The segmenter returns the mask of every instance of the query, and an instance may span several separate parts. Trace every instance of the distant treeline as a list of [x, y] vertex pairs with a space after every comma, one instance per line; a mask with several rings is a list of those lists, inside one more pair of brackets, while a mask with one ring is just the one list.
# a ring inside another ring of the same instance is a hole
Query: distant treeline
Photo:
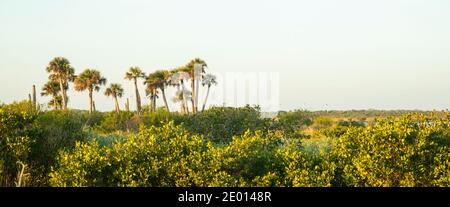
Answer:
[[[356, 119], [361, 120], [366, 118], [387, 117], [392, 117], [399, 116], [411, 113], [424, 113], [428, 114], [436, 111], [413, 110], [384, 110], [369, 109], [365, 110], [330, 110], [308, 111], [301, 111], [305, 113], [309, 113], [313, 116], [326, 116], [336, 118]], [[280, 111], [279, 114], [284, 114], [290, 112], [284, 111]], [[292, 112], [297, 112], [295, 111], [289, 111]], [[298, 110], [296, 111], [300, 111], [302, 110]]]

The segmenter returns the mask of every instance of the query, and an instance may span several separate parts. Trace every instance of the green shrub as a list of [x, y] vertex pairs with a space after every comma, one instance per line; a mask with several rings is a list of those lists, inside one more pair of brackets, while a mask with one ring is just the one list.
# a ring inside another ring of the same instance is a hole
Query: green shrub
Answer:
[[191, 116], [182, 122], [184, 127], [191, 132], [203, 135], [215, 142], [222, 143], [228, 143], [234, 135], [235, 136], [242, 135], [245, 131], [249, 130], [253, 131], [266, 129], [268, 125], [268, 121], [260, 118], [260, 108], [247, 106], [242, 108], [220, 107], [213, 107], [210, 109], [200, 113]]
[[220, 163], [218, 170], [227, 175], [228, 179], [218, 183], [214, 183], [215, 186], [276, 186], [280, 185], [280, 175], [279, 173], [283, 168], [281, 159], [275, 155], [282, 142], [282, 138], [279, 134], [271, 133], [263, 133], [260, 131], [253, 132], [247, 131], [241, 136], [235, 136], [229, 144], [225, 146], [217, 148], [210, 152], [215, 155], [213, 156], [218, 158], [217, 162]]
[[92, 112], [92, 114], [82, 111], [84, 112], [79, 112], [82, 114], [84, 122], [85, 122], [85, 128], [89, 128], [94, 129], [99, 128], [105, 118], [105, 113], [100, 112], [96, 111]]
[[34, 167], [34, 179], [43, 185], [47, 185], [48, 179], [47, 175], [50, 171], [50, 167], [55, 163], [56, 156], [61, 149], [73, 149], [77, 141], [84, 141], [86, 137], [86, 133], [82, 130], [85, 126], [86, 122], [83, 115], [75, 111], [49, 111], [40, 114], [36, 120], [36, 124], [39, 128], [40, 136], [36, 138], [36, 142], [32, 150], [31, 154], [33, 158], [31, 163]]
[[74, 147], [76, 141], [83, 140], [85, 136], [83, 132], [84, 120], [80, 113], [69, 111], [60, 111], [40, 112], [33, 109], [30, 110], [31, 104], [27, 102], [22, 102], [3, 106], [0, 109], [0, 155], [2, 170], [2, 180], [0, 185], [10, 186], [14, 184], [19, 167], [19, 163], [23, 163], [26, 168], [25, 174], [27, 174], [31, 177], [30, 181], [25, 185], [42, 186], [47, 185], [48, 175], [51, 165], [53, 165], [57, 154], [60, 149], [70, 149]]
[[100, 147], [96, 141], [83, 144], [78, 144], [76, 148], [73, 152], [67, 151], [62, 151], [58, 158], [58, 163], [50, 174], [52, 186], [206, 186], [207, 179], [205, 175], [218, 176], [211, 173], [214, 172], [207, 167], [208, 160], [206, 156], [206, 152], [212, 145], [208, 144], [203, 138], [196, 135], [189, 135], [187, 131], [171, 122], [161, 127], [157, 127], [141, 128], [139, 135], [131, 136], [122, 143], [118, 142], [114, 143], [111, 148], [107, 147]]
[[77, 142], [75, 148], [72, 152], [61, 151], [57, 159], [56, 170], [49, 173], [50, 180], [49, 181], [51, 186], [55, 186], [64, 187], [69, 186], [73, 187], [90, 186], [106, 186], [111, 182], [107, 179], [111, 179], [111, 172], [107, 172], [109, 166], [111, 166], [109, 155], [110, 155], [110, 149], [106, 147], [100, 147], [98, 143], [94, 141], [86, 143]]
[[328, 187], [332, 186], [335, 174], [336, 165], [329, 153], [325, 151], [318, 151], [318, 154], [314, 153], [306, 153], [294, 148], [287, 148], [280, 151], [278, 156], [282, 157], [285, 164], [284, 172], [285, 176], [283, 180], [283, 186], [298, 187]]
[[437, 186], [441, 185], [448, 186], [449, 164], [448, 156], [450, 151], [449, 142], [450, 137], [449, 114], [445, 117], [430, 116], [426, 116], [418, 114], [412, 114], [396, 118], [391, 118], [378, 120], [374, 126], [363, 128], [352, 128], [340, 138], [334, 148], [334, 154], [339, 165], [337, 180], [339, 180], [340, 185], [353, 186]]
[[172, 121], [177, 125], [178, 125], [184, 122], [190, 117], [188, 116], [184, 116], [176, 112], [168, 112], [164, 109], [159, 109], [155, 111], [157, 112], [152, 113], [146, 112], [143, 116], [143, 123], [147, 126], [161, 126], [168, 122]]
[[193, 186], [292, 186], [329, 186], [332, 179], [335, 165], [326, 157], [310, 156], [302, 153], [296, 148], [297, 144], [288, 144], [280, 134], [271, 132], [264, 133], [260, 131], [252, 132], [248, 131], [241, 136], [235, 136], [229, 144], [216, 147], [210, 142], [198, 135], [192, 134], [180, 126], [176, 126], [172, 121], [160, 127], [141, 127], [139, 134], [130, 136], [122, 142], [116, 142], [109, 147], [100, 145], [95, 140], [88, 143], [79, 143], [74, 151], [62, 151], [58, 157], [58, 162], [50, 174], [51, 186], [180, 186], [184, 187]]
[[138, 116], [131, 112], [121, 112], [119, 115], [114, 112], [107, 112], [103, 114], [103, 118], [101, 122], [95, 129], [101, 132], [105, 133], [119, 131], [137, 131], [138, 128], [141, 123], [140, 118]]
[[283, 132], [289, 136], [290, 134], [294, 137], [303, 137], [299, 133], [299, 132], [312, 124], [312, 115], [310, 112], [298, 110], [291, 112], [281, 113], [277, 116], [277, 120], [272, 124], [270, 129], [273, 130], [279, 130]]
[[113, 133], [101, 134], [94, 131], [89, 131], [91, 132], [87, 132], [87, 142], [92, 141], [97, 141], [100, 146], [104, 146], [111, 147], [114, 143], [119, 142], [124, 142], [127, 140], [127, 136], [129, 136], [129, 133], [118, 131]]
[[34, 110], [30, 110], [31, 105], [27, 102], [23, 102], [19, 103], [15, 103], [10, 105], [5, 105], [0, 108], [0, 186], [14, 186], [16, 181], [16, 174], [19, 169], [18, 162], [29, 163], [30, 155], [32, 152], [32, 148], [39, 134], [37, 125], [35, 124], [36, 114]]
[[334, 122], [332, 118], [328, 117], [316, 117], [313, 121], [313, 128], [318, 129], [329, 128], [333, 126], [334, 124]]

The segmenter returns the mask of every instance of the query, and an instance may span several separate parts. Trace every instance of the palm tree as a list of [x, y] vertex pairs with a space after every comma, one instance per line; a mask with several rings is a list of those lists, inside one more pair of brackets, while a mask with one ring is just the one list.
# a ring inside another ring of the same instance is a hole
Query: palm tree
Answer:
[[129, 112], [129, 98], [126, 99], [125, 108], [126, 112]]
[[[180, 70], [188, 73], [191, 80], [191, 85], [192, 99], [191, 98], [192, 105], [192, 109], [193, 113], [197, 113], [196, 99], [197, 101], [197, 93], [195, 85], [196, 85], [196, 80], [198, 84], [199, 79], [204, 72], [205, 72], [204, 67], [208, 67], [205, 61], [199, 58], [196, 58], [192, 60]], [[200, 71], [195, 70], [200, 67]]]
[[47, 72], [50, 73], [49, 78], [50, 80], [58, 82], [60, 86], [61, 91], [62, 103], [62, 109], [66, 109], [67, 107], [67, 96], [66, 91], [68, 88], [68, 83], [74, 81], [75, 76], [74, 75], [74, 68], [71, 67], [70, 63], [66, 58], [62, 57], [55, 57], [49, 64], [46, 69]]
[[185, 99], [187, 100], [191, 98], [191, 92], [187, 90], [180, 90], [176, 91], [175, 95], [172, 99], [172, 100], [174, 103], [178, 103], [179, 102], [181, 106], [181, 113], [184, 114], [188, 114], [189, 112], [188, 106], [184, 100]]
[[170, 111], [166, 97], [165, 90], [165, 89], [169, 84], [170, 72], [166, 70], [158, 70], [153, 73], [149, 74], [148, 78], [150, 82], [154, 83], [157, 89], [160, 89], [165, 105], [167, 111], [170, 112]]
[[217, 85], [217, 83], [216, 76], [215, 76], [211, 74], [206, 74], [203, 79], [202, 81], [202, 85], [205, 86], [207, 86], [207, 90], [206, 97], [205, 97], [202, 109], [202, 111], [204, 111], [209, 94], [210, 90], [210, 87], [213, 85]]
[[75, 90], [80, 91], [88, 90], [89, 94], [89, 113], [92, 113], [93, 109], [93, 91], [99, 91], [100, 89], [100, 85], [105, 85], [107, 80], [103, 77], [102, 77], [99, 71], [92, 69], [85, 69], [80, 75], [76, 77], [75, 82]]
[[54, 101], [56, 100], [56, 97], [58, 97], [62, 99], [60, 95], [59, 97], [60, 89], [60, 85], [58, 82], [49, 80], [50, 81], [45, 84], [42, 89], [41, 96], [52, 96], [53, 98], [50, 102], [53, 106], [54, 110], [57, 110], [58, 108], [58, 101]]
[[[52, 105], [53, 105], [55, 110], [62, 109], [62, 97], [59, 95], [58, 95], [54, 97], [49, 101], [49, 103], [47, 104]], [[66, 100], [68, 100], [67, 98]]]
[[109, 97], [110, 96], [112, 96], [115, 106], [115, 110], [118, 116], [120, 114], [120, 110], [119, 105], [117, 99], [118, 96], [119, 98], [123, 96], [123, 91], [124, 91], [121, 85], [119, 84], [111, 84], [110, 87], [109, 87], [106, 89], [104, 94]]
[[158, 74], [154, 73], [152, 73], [145, 77], [144, 84], [146, 85], [145, 92], [145, 93], [150, 100], [150, 112], [155, 112], [156, 110], [156, 100], [158, 97], [158, 88], [162, 87], [161, 85], [163, 84], [161, 79], [159, 79]]
[[158, 97], [157, 94], [157, 88], [156, 84], [150, 82], [146, 82], [146, 95], [149, 99], [150, 103], [150, 112], [155, 112], [156, 110], [156, 98]]
[[125, 79], [129, 80], [133, 80], [134, 85], [135, 89], [136, 101], [136, 105], [137, 113], [140, 114], [141, 110], [141, 101], [138, 89], [137, 83], [137, 79], [139, 78], [143, 78], [145, 77], [145, 73], [138, 67], [137, 66], [135, 67], [131, 67], [127, 73], [126, 71], [125, 78]]
[[176, 92], [174, 97], [172, 97], [172, 101], [175, 103], [180, 103], [180, 105], [181, 113], [184, 114], [185, 112], [185, 108], [183, 100], [183, 95], [181, 90], [180, 90], [176, 91]]
[[189, 114], [189, 109], [188, 111], [187, 103], [186, 92], [187, 90], [184, 85], [184, 81], [190, 78], [189, 74], [181, 69], [176, 69], [178, 70], [174, 70], [172, 75], [169, 78], [169, 84], [174, 85], [181, 85], [183, 93], [180, 94], [182, 94], [183, 104], [185, 105], [187, 114]]

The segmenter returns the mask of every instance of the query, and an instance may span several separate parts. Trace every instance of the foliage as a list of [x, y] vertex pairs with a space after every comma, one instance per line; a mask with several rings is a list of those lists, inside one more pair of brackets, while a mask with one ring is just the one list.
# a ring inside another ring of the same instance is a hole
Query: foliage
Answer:
[[72, 149], [75, 145], [76, 141], [84, 141], [86, 136], [86, 135], [83, 129], [85, 122], [84, 118], [81, 114], [70, 111], [50, 111], [40, 114], [36, 119], [36, 125], [38, 126], [39, 136], [37, 137], [31, 153], [33, 166], [35, 167], [36, 174], [43, 175], [40, 179], [45, 183], [47, 179], [45, 175], [48, 174], [51, 165], [53, 165], [59, 150], [64, 149]]
[[58, 159], [58, 163], [51, 175], [51, 184], [54, 186], [205, 186], [204, 174], [211, 174], [212, 172], [203, 164], [208, 163], [205, 152], [212, 146], [198, 135], [189, 136], [188, 132], [179, 126], [175, 126], [172, 122], [160, 127], [142, 128], [138, 135], [129, 137], [125, 142], [115, 142], [111, 148], [105, 147], [100, 147], [98, 143], [94, 141], [82, 144], [78, 143], [74, 152], [62, 151]]
[[334, 177], [336, 166], [335, 162], [333, 162], [331, 155], [321, 150], [318, 154], [308, 154], [301, 151], [297, 149], [287, 148], [281, 152], [284, 159], [285, 165], [285, 172], [286, 176], [284, 180], [284, 185], [294, 187], [328, 187], [332, 186], [332, 182]]
[[219, 146], [215, 146], [201, 136], [191, 134], [182, 127], [171, 122], [159, 127], [141, 127], [139, 134], [131, 136], [121, 142], [116, 142], [109, 146], [100, 146], [96, 140], [85, 143], [78, 143], [74, 151], [62, 151], [58, 157], [58, 162], [50, 174], [52, 186], [213, 186], [330, 186], [333, 179], [335, 165], [327, 155], [309, 155], [298, 150], [299, 145], [289, 145], [281, 134], [270, 132], [265, 133], [260, 131], [253, 132], [247, 131], [241, 136], [235, 136], [229, 144]]
[[310, 112], [299, 110], [295, 110], [297, 111], [281, 113], [277, 116], [276, 121], [271, 124], [270, 129], [274, 130], [278, 130], [283, 132], [287, 135], [285, 136], [296, 137], [304, 137], [304, 136], [301, 131], [312, 124], [313, 117]]
[[313, 121], [313, 128], [318, 129], [329, 128], [333, 126], [335, 124], [332, 118], [328, 117], [316, 117]]
[[441, 185], [448, 186], [448, 157], [450, 150], [449, 144], [450, 134], [449, 115], [442, 117], [434, 115], [427, 116], [419, 114], [411, 114], [397, 118], [392, 118], [377, 120], [377, 125], [365, 128], [352, 128], [339, 139], [334, 149], [334, 155], [339, 167], [339, 175], [337, 179], [340, 185], [351, 186], [439, 186]]
[[402, 116], [376, 119], [373, 123], [325, 116], [314, 116], [311, 112], [300, 111], [281, 114], [276, 119], [262, 119], [258, 108], [249, 107], [237, 108], [215, 107], [197, 114], [183, 115], [162, 109], [138, 115], [131, 112], [107, 113], [70, 110], [60, 111], [39, 111], [32, 108], [31, 103], [23, 102], [0, 106], [0, 186], [18, 186], [17, 172], [25, 168], [25, 178], [21, 186], [213, 186], [277, 186], [300, 187], [331, 186], [450, 186], [450, 113], [410, 114]]
[[242, 108], [220, 107], [214, 107], [201, 113], [194, 114], [188, 119], [183, 122], [184, 126], [191, 132], [204, 135], [215, 142], [220, 142], [225, 143], [230, 141], [233, 136], [242, 135], [245, 131], [249, 130], [253, 131], [266, 129], [269, 124], [267, 120], [260, 118], [260, 108], [247, 106]]
[[282, 142], [282, 137], [278, 134], [270, 133], [266, 134], [259, 131], [254, 132], [246, 131], [243, 135], [234, 137], [228, 145], [216, 149], [211, 152], [221, 159], [217, 160], [220, 172], [225, 173], [229, 179], [227, 180], [222, 180], [218, 183], [214, 183], [215, 186], [276, 186], [280, 185], [279, 172], [282, 171], [282, 160], [275, 155]]
[[135, 122], [135, 119], [139, 119], [139, 117], [137, 117], [131, 112], [120, 112], [122, 113], [118, 114], [115, 112], [108, 112], [103, 114], [103, 119], [101, 122], [95, 129], [103, 133], [113, 132], [118, 131], [130, 131], [135, 130], [139, 127], [140, 121]]
[[24, 163], [27, 167], [26, 173], [31, 174], [32, 182], [26, 184], [37, 186], [46, 185], [48, 172], [59, 150], [72, 148], [76, 141], [83, 140], [84, 134], [82, 129], [83, 125], [83, 119], [79, 114], [66, 111], [38, 112], [30, 109], [26, 105], [32, 105], [27, 102], [22, 102], [4, 106], [0, 108], [0, 155], [1, 181], [0, 185], [8, 186], [13, 185], [16, 180], [15, 176], [18, 171], [19, 163]]
[[18, 162], [24, 162], [28, 161], [32, 146], [36, 140], [35, 138], [38, 134], [37, 128], [35, 124], [36, 115], [34, 113], [30, 113], [31, 103], [27, 102], [20, 103], [16, 103], [6, 106], [2, 106], [0, 109], [0, 185], [5, 186], [9, 186], [14, 185], [15, 179], [15, 175], [18, 170]]

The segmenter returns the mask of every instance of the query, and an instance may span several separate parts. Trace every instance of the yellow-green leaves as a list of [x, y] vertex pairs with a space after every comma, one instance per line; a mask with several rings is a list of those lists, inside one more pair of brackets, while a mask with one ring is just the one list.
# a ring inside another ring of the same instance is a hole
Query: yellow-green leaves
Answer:
[[334, 147], [333, 153], [342, 173], [342, 177], [344, 181], [343, 185], [356, 186], [427, 186], [442, 185], [436, 179], [446, 181], [442, 177], [448, 176], [448, 168], [445, 167], [445, 152], [449, 150], [449, 138], [448, 134], [449, 128], [449, 120], [435, 115], [426, 116], [419, 114], [411, 114], [397, 118], [393, 118], [378, 120], [375, 126], [363, 129], [358, 129], [354, 128], [350, 130], [340, 138]]
[[334, 186], [450, 186], [450, 165], [449, 116], [440, 116], [409, 115], [396, 118], [379, 119], [371, 127], [348, 127], [343, 135], [330, 141], [329, 146], [305, 151], [305, 140], [295, 140], [278, 131], [244, 131], [242, 135], [233, 137], [229, 143], [223, 144], [213, 143], [206, 137], [189, 132], [183, 127], [172, 122], [150, 127], [141, 126], [139, 133], [129, 136], [122, 142], [116, 142], [109, 146], [101, 146], [96, 142], [78, 143], [73, 151], [62, 151], [58, 157], [58, 161], [51, 174], [51, 184], [55, 186], [237, 186], [286, 186], [299, 187]]

